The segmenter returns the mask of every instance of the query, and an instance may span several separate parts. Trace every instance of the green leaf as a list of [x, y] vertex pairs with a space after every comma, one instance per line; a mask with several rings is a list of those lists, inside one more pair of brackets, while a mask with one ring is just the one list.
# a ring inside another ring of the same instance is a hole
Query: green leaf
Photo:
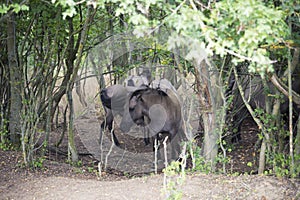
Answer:
[[64, 11], [62, 15], [63, 15], [63, 19], [66, 19], [67, 16], [72, 17], [76, 14], [76, 10], [75, 7], [69, 7], [68, 9]]
[[9, 8], [4, 4], [3, 4], [1, 5], [0, 6], [0, 14], [4, 14], [8, 12]]

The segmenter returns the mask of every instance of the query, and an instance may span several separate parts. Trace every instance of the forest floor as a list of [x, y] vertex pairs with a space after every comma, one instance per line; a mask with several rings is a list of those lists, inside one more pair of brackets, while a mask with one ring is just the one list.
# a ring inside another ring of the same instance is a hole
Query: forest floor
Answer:
[[[100, 122], [95, 113], [87, 112], [75, 121], [76, 132], [75, 139], [80, 161], [75, 166], [67, 163], [67, 141], [66, 136], [58, 150], [49, 149], [46, 153], [43, 160], [37, 160], [35, 169], [30, 169], [23, 167], [23, 160], [21, 151], [6, 151], [0, 150], [0, 199], [117, 199], [141, 199], [145, 200], [164, 199], [172, 192], [181, 193], [183, 199], [260, 199], [264, 200], [277, 199], [300, 199], [300, 183], [299, 179], [278, 178], [273, 176], [267, 176], [255, 175], [257, 167], [256, 138], [255, 129], [251, 123], [246, 124], [241, 141], [232, 146], [232, 151], [228, 153], [231, 161], [226, 166], [229, 175], [187, 172], [185, 178], [181, 179], [177, 176], [166, 179], [170, 183], [174, 183], [178, 180], [184, 180], [181, 184], [176, 184], [176, 188], [164, 190], [164, 173], [153, 174], [150, 169], [151, 158], [150, 147], [145, 147], [141, 138], [134, 137], [130, 138], [117, 132], [117, 136], [121, 143], [119, 148], [103, 145], [103, 156], [97, 148], [94, 146], [99, 145], [98, 134]], [[58, 129], [50, 135], [54, 144], [58, 139], [62, 130]], [[99, 160], [106, 161], [106, 170], [99, 173]], [[104, 143], [109, 144], [109, 137], [104, 137]]]

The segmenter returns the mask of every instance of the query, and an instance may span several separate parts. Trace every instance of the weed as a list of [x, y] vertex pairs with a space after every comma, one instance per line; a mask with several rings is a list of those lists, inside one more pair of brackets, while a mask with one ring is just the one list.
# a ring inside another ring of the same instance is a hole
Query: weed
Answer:
[[44, 165], [43, 165], [46, 158], [42, 156], [40, 157], [38, 157], [34, 159], [33, 160], [31, 164], [31, 166], [35, 169], [40, 168], [38, 169], [42, 169]]
[[164, 169], [163, 168], [164, 178], [164, 187], [163, 192], [166, 196], [166, 199], [173, 200], [177, 200], [181, 199], [183, 194], [182, 191], [178, 188], [184, 183], [185, 179], [185, 171], [183, 170], [181, 170], [182, 162], [176, 161], [172, 161], [171, 164]]
[[7, 124], [8, 126], [8, 121], [3, 119], [2, 126], [1, 124], [0, 137], [0, 149], [5, 151], [12, 150], [14, 147], [10, 142], [8, 138], [8, 131]]

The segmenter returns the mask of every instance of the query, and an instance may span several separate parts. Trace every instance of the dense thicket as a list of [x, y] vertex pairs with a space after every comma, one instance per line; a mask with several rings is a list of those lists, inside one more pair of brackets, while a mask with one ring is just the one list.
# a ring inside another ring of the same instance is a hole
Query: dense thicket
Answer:
[[[66, 114], [65, 110], [69, 110], [69, 115], [64, 124], [68, 131], [70, 159], [75, 162], [78, 158], [74, 143], [72, 90], [76, 87], [76, 93], [81, 94], [79, 84], [84, 67], [88, 61], [92, 70], [91, 74], [97, 77], [99, 88], [104, 87], [105, 82], [103, 74], [110, 75], [112, 82], [116, 82], [133, 69], [146, 63], [153, 63], [165, 66], [173, 66], [178, 72], [177, 77], [182, 80], [190, 72], [195, 78], [195, 91], [202, 111], [201, 116], [204, 132], [202, 155], [206, 164], [211, 165], [213, 170], [221, 148], [222, 156], [226, 156], [225, 136], [232, 135], [234, 131], [225, 125], [232, 110], [232, 95], [246, 92], [245, 80], [256, 76], [263, 91], [273, 91], [272, 95], [266, 95], [264, 106], [259, 107], [248, 98], [241, 98], [240, 102], [258, 125], [261, 132], [261, 140], [259, 173], [264, 173], [267, 160], [268, 167], [284, 175], [297, 175], [300, 171], [300, 126], [295, 129], [299, 115], [300, 98], [298, 81], [300, 69], [299, 60], [300, 6], [298, 1], [217, 1], [164, 1], [160, 0], [124, 1], [118, 0], [96, 1], [26, 1], [10, 2], [0, 4], [0, 94], [0, 148], [7, 148], [9, 143], [22, 149], [25, 163], [29, 165], [34, 161], [36, 152], [41, 146], [47, 147], [52, 127], [57, 125], [56, 116]], [[65, 94], [67, 98], [67, 106], [63, 108], [58, 107]], [[288, 103], [281, 109], [282, 99]], [[81, 99], [81, 104], [86, 105], [85, 99]], [[109, 39], [110, 44], [102, 46]], [[42, 144], [37, 142], [42, 137]]]

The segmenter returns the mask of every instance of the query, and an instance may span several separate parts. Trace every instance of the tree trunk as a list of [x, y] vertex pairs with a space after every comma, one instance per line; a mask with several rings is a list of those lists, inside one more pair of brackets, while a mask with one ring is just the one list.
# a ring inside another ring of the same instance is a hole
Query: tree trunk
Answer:
[[74, 137], [74, 110], [72, 94], [72, 90], [67, 90], [68, 107], [70, 108], [69, 117], [68, 135], [68, 153], [69, 161], [71, 157], [71, 161], [74, 163], [78, 162], [78, 154], [76, 148]]
[[[93, 69], [93, 74], [94, 72], [97, 78], [97, 81], [99, 86], [99, 90], [103, 90], [101, 89], [105, 88], [105, 80], [103, 74], [103, 68], [105, 67], [99, 64], [97, 65], [96, 66], [95, 57], [94, 53], [90, 52], [89, 52], [88, 56], [88, 60], [90, 63]], [[99, 52], [100, 56], [102, 54], [106, 54], [102, 51], [104, 50], [98, 50], [101, 52]]]
[[81, 85], [81, 81], [80, 79], [81, 75], [78, 75], [76, 78], [75, 82], [75, 86], [76, 92], [78, 96], [79, 100], [81, 104], [84, 108], [87, 107], [88, 104], [87, 103], [85, 99], [86, 97], [84, 91], [84, 86], [83, 89]]
[[295, 141], [295, 153], [294, 151], [295, 155], [295, 165], [296, 169], [295, 169], [298, 176], [300, 175], [300, 114], [298, 118], [297, 129], [297, 133]]
[[21, 93], [22, 83], [22, 69], [18, 66], [17, 52], [16, 35], [15, 28], [16, 30], [15, 14], [13, 13], [7, 18], [7, 46], [8, 56], [10, 84], [10, 95], [11, 93], [10, 102], [10, 114], [9, 119], [10, 119], [9, 123], [10, 139], [15, 146], [19, 146], [20, 144], [21, 122], [20, 124], [21, 116], [20, 116], [22, 105]]
[[[116, 83], [122, 84], [126, 78], [123, 73], [127, 71], [121, 71], [118, 69], [126, 70], [126, 66], [128, 65], [129, 55], [129, 51], [127, 48], [125, 39], [122, 37], [115, 37], [114, 34], [114, 28], [113, 26], [109, 29], [111, 29], [112, 39], [112, 54], [113, 52], [112, 61], [112, 66], [114, 70], [118, 72], [119, 73], [115, 73], [117, 81]], [[123, 18], [122, 20], [123, 16], [122, 14], [120, 17], [120, 23], [121, 27], [125, 29], [126, 27], [126, 23], [125, 25]]]
[[266, 140], [267, 139], [263, 138], [260, 151], [259, 157], [259, 161], [258, 174], [263, 174], [263, 173], [265, 169], [265, 159], [266, 155], [265, 157], [266, 149]]
[[208, 164], [211, 164], [212, 171], [215, 171], [215, 160], [217, 156], [218, 152], [218, 141], [220, 132], [220, 128], [224, 122], [224, 113], [222, 113], [222, 108], [223, 104], [221, 96], [221, 89], [222, 87], [219, 82], [219, 77], [217, 72], [215, 71], [211, 73], [208, 68], [209, 66], [206, 60], [204, 60], [197, 64], [196, 63], [197, 68], [195, 70], [195, 75], [198, 93], [199, 102], [203, 112], [202, 115], [204, 127], [204, 136], [203, 151], [203, 155]]
[[[289, 153], [291, 161], [290, 165], [290, 175], [293, 175], [294, 173], [294, 156], [293, 149], [294, 151], [293, 142], [293, 105], [292, 97], [293, 99], [292, 92], [292, 64], [290, 59], [288, 59], [288, 90], [289, 108], [289, 148]], [[291, 52], [290, 48], [289, 50], [290, 58], [291, 56]]]
[[[8, 74], [9, 70], [7, 56], [7, 50], [7, 48], [0, 49], [0, 63], [1, 61], [0, 70], [0, 129], [2, 132], [0, 135], [0, 143], [5, 144], [9, 138], [7, 124], [8, 126], [9, 110], [9, 102], [10, 96], [9, 91], [10, 91]], [[6, 41], [4, 41], [6, 40], [0, 41], [0, 46], [6, 47]], [[5, 33], [0, 33], [0, 37], [7, 37]]]

